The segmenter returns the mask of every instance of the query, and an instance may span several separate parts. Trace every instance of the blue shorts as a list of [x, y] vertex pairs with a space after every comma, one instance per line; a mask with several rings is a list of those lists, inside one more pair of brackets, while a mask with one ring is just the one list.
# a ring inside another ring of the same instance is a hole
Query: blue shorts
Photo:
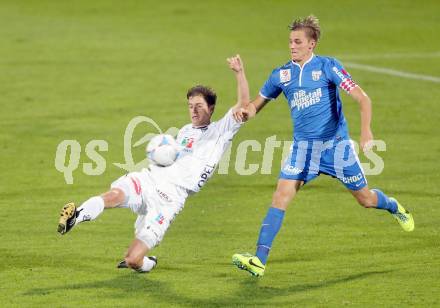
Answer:
[[327, 141], [313, 140], [294, 140], [291, 149], [290, 154], [283, 164], [279, 177], [281, 179], [300, 180], [306, 183], [312, 180], [321, 174], [326, 174], [339, 179], [349, 190], [359, 190], [368, 185], [357, 154], [354, 148], [353, 141], [347, 138], [336, 137]]

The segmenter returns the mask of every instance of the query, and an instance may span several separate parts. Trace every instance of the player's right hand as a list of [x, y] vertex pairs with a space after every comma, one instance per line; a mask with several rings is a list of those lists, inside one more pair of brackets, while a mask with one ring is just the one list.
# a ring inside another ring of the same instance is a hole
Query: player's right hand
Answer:
[[227, 57], [227, 61], [229, 65], [229, 66], [234, 72], [238, 73], [242, 71], [243, 69], [243, 63], [240, 57], [240, 55], [236, 54], [238, 55], [228, 58]]

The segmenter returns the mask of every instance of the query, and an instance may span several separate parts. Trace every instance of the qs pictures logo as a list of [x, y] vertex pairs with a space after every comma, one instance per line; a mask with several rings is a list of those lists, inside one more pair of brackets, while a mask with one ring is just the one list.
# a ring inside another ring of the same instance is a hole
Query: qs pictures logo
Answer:
[[[292, 141], [278, 140], [276, 134], [266, 138], [263, 143], [258, 140], [243, 140], [234, 147], [235, 157], [232, 161], [232, 145], [226, 150], [216, 169], [219, 174], [229, 174], [231, 165], [233, 165], [236, 173], [243, 176], [253, 175], [258, 172], [264, 175], [278, 173], [281, 167], [285, 172], [294, 173], [304, 172], [302, 167], [287, 167], [284, 163], [291, 153]], [[147, 166], [149, 159], [145, 157], [139, 162], [134, 161], [132, 150], [148, 143], [155, 135], [164, 133], [176, 136], [179, 130], [174, 126], [163, 132], [154, 120], [145, 116], [137, 116], [130, 121], [126, 127], [123, 139], [124, 149], [124, 161], [113, 165], [128, 172], [138, 171]], [[81, 144], [76, 140], [64, 140], [58, 144], [55, 157], [55, 169], [63, 173], [66, 184], [74, 184], [73, 172], [80, 167], [80, 160], [82, 149]], [[109, 151], [108, 141], [99, 139], [89, 141], [86, 145], [84, 151], [88, 161], [82, 163], [82, 170], [84, 174], [94, 176], [103, 174], [107, 166], [106, 160], [100, 153]], [[382, 140], [374, 140], [372, 144], [372, 150], [364, 153], [365, 158], [369, 161], [361, 163], [365, 175], [378, 175], [384, 170], [384, 160], [374, 151], [386, 151], [386, 143]], [[346, 150], [340, 151], [341, 155], [334, 157], [340, 166], [348, 166], [356, 162], [357, 156], [346, 159], [343, 154]], [[134, 143], [132, 141], [135, 130], [141, 125], [146, 134]], [[185, 138], [179, 142], [184, 146], [183, 150], [190, 150], [194, 145], [194, 140], [190, 138]], [[341, 145], [353, 147], [355, 152], [359, 153], [359, 145], [352, 141], [346, 141], [347, 144], [341, 142]], [[320, 157], [317, 156], [313, 164], [314, 168], [320, 164]], [[275, 152], [281, 153], [281, 160], [276, 159]], [[257, 152], [262, 155], [248, 155], [252, 152]], [[316, 145], [319, 150], [322, 146], [318, 141]], [[320, 155], [322, 151], [312, 150]], [[277, 161], [278, 168], [272, 168]]]

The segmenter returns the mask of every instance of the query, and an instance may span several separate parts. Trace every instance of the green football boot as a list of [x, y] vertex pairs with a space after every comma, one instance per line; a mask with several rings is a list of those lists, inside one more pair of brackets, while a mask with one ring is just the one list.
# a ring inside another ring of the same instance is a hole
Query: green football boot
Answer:
[[396, 202], [398, 206], [398, 209], [396, 213], [392, 214], [396, 220], [397, 220], [404, 231], [409, 232], [413, 231], [415, 226], [414, 224], [414, 220], [410, 212], [405, 209], [395, 198], [390, 198], [390, 200], [392, 200]]
[[249, 272], [254, 276], [255, 276], [259, 277], [264, 275], [265, 267], [261, 262], [259, 258], [248, 253], [244, 253], [246, 254], [234, 254], [232, 258], [232, 263], [242, 270], [245, 270]]

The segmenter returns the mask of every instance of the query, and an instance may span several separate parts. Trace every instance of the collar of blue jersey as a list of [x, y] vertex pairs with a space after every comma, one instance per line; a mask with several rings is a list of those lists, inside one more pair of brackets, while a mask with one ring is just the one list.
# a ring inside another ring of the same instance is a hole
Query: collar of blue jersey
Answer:
[[301, 69], [305, 67], [304, 66], [308, 63], [311, 62], [314, 57], [315, 57], [314, 53], [312, 53], [311, 57], [304, 63], [302, 67], [297, 63], [292, 60], [291, 59], [292, 64], [296, 65], [297, 66]]

